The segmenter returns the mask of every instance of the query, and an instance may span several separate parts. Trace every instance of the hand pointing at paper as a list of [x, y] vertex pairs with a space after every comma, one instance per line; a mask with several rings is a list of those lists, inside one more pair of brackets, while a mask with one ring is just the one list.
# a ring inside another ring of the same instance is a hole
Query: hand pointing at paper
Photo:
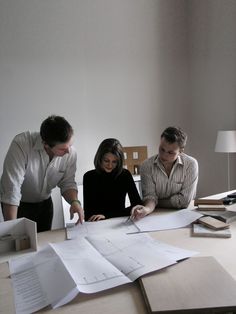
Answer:
[[142, 218], [151, 213], [155, 208], [155, 203], [150, 201], [148, 203], [149, 206], [137, 205], [136, 206], [132, 208], [131, 215], [130, 219], [131, 218], [133, 220], [137, 220]]

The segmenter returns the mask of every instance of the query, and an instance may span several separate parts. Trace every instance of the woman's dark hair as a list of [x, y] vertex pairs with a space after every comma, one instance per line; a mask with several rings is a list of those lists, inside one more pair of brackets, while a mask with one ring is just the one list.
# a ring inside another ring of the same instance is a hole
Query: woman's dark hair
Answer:
[[169, 127], [165, 129], [161, 135], [161, 139], [162, 138], [164, 137], [167, 142], [172, 143], [177, 142], [180, 149], [184, 149], [185, 146], [187, 141], [187, 135], [181, 128], [177, 127]]
[[122, 146], [118, 140], [113, 138], [109, 138], [104, 140], [103, 140], [101, 144], [99, 146], [94, 158], [94, 164], [95, 168], [98, 172], [102, 172], [103, 171], [102, 164], [103, 159], [105, 155], [105, 154], [110, 153], [116, 156], [117, 158], [117, 167], [113, 170], [116, 174], [117, 176], [121, 173], [123, 169], [124, 159], [124, 154], [122, 148]]
[[68, 142], [71, 138], [73, 134], [73, 129], [72, 127], [64, 117], [53, 115], [52, 115], [45, 119], [42, 123], [40, 129], [40, 134], [43, 141], [52, 148], [53, 147], [58, 144]]

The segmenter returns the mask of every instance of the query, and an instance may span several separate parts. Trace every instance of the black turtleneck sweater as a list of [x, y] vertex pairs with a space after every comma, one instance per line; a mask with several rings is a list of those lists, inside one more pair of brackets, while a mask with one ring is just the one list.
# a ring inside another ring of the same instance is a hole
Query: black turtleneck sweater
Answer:
[[[141, 204], [141, 200], [131, 173], [127, 170], [123, 169], [121, 174], [117, 178], [113, 172], [107, 174], [104, 170], [101, 174], [95, 170], [91, 170], [85, 173], [83, 179], [83, 196], [85, 216], [85, 220], [88, 220], [92, 215], [96, 215], [100, 214], [108, 218], [126, 216], [130, 215], [131, 208], [137, 204]], [[131, 206], [127, 208], [125, 206], [125, 200], [127, 192], [130, 200]]]

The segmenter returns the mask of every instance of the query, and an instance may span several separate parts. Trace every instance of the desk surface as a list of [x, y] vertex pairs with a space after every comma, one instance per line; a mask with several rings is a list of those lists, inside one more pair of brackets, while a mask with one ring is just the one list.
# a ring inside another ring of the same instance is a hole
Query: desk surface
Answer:
[[[53, 311], [49, 307], [38, 312], [40, 313], [92, 313], [133, 314], [147, 313], [147, 309], [145, 303], [138, 281], [131, 283], [98, 293], [90, 295], [79, 294], [73, 301], [66, 305]], [[230, 224], [232, 238], [213, 238], [191, 237], [191, 232], [190, 228], [185, 228], [161, 231], [150, 233], [155, 238], [169, 244], [177, 246], [184, 249], [194, 250], [199, 252], [198, 256], [214, 256], [216, 259], [236, 281], [236, 221]], [[9, 271], [8, 264], [5, 262], [0, 264], [0, 314], [11, 314], [15, 312], [14, 305], [13, 293], [9, 276]], [[39, 248], [50, 242], [56, 242], [65, 240], [65, 230], [62, 229], [40, 233], [39, 232], [38, 237]], [[227, 207], [231, 210], [236, 211], [236, 204]]]

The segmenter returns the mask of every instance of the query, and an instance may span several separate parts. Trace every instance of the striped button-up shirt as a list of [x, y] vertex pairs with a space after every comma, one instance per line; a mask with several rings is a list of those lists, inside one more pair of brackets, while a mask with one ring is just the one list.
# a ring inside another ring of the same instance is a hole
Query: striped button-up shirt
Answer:
[[77, 186], [75, 180], [76, 165], [77, 155], [75, 150], [71, 146], [69, 153], [61, 157], [56, 156], [50, 161], [48, 156], [44, 148], [40, 134], [37, 132], [32, 133], [27, 132], [16, 135], [11, 144], [5, 159], [0, 185], [0, 189], [1, 201], [4, 203], [18, 206], [21, 199], [23, 202], [39, 202], [45, 200], [51, 195], [52, 189], [58, 186], [60, 189], [62, 194], [69, 189], [73, 189], [77, 190]]
[[143, 162], [140, 169], [143, 201], [152, 200], [156, 203], [156, 207], [163, 208], [186, 208], [194, 197], [195, 198], [198, 179], [198, 163], [196, 159], [183, 153], [181, 153], [178, 157], [172, 168], [170, 175], [167, 175], [164, 168], [157, 155], [151, 157]]

